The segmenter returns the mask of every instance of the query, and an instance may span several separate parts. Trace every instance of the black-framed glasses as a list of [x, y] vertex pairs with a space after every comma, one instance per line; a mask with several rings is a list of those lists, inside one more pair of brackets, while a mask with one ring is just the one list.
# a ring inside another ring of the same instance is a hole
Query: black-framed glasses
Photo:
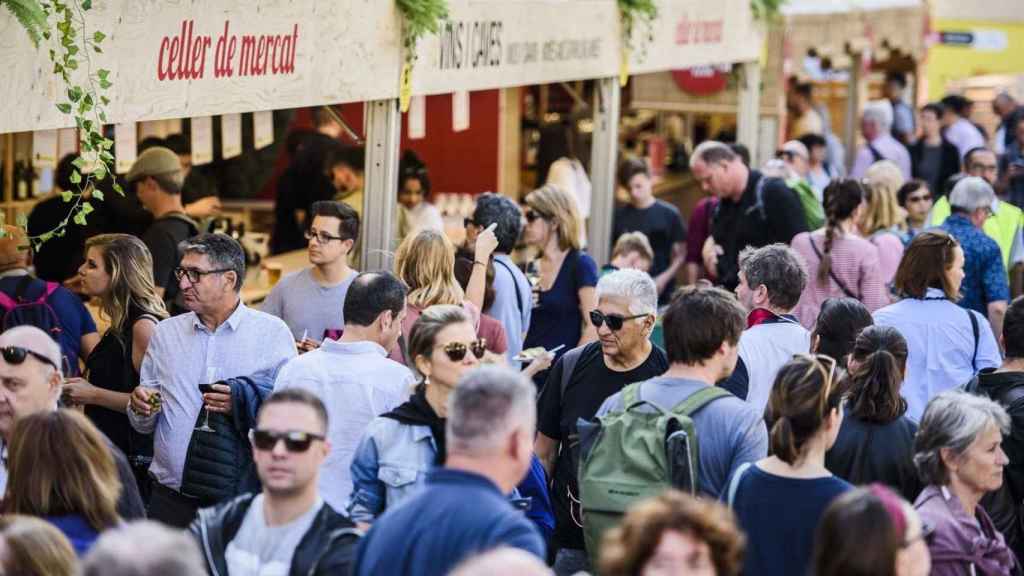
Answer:
[[266, 430], [255, 429], [250, 431], [250, 439], [257, 450], [264, 451], [271, 451], [276, 447], [279, 441], [284, 441], [285, 447], [288, 452], [295, 453], [302, 453], [307, 451], [314, 440], [324, 440], [326, 436], [302, 431], [295, 431], [277, 432]]
[[211, 274], [218, 274], [233, 271], [235, 270], [231, 268], [227, 268], [210, 270], [202, 270], [194, 268], [189, 268], [177, 267], [174, 271], [174, 276], [179, 282], [183, 277], [187, 277], [190, 283], [195, 284], [201, 281], [202, 277]]
[[307, 230], [304, 237], [308, 240], [317, 239], [318, 243], [322, 244], [326, 244], [333, 240], [343, 241], [345, 239], [340, 236], [335, 236], [323, 231], [319, 231]]
[[478, 359], [482, 359], [486, 351], [486, 339], [480, 338], [468, 344], [461, 342], [451, 342], [441, 347], [445, 353], [452, 362], [461, 362], [466, 357], [467, 351], [472, 351], [473, 355]]
[[591, 322], [595, 328], [599, 328], [606, 323], [611, 331], [615, 332], [621, 330], [626, 321], [645, 317], [650, 314], [640, 314], [626, 317], [615, 314], [604, 314], [598, 310], [592, 310], [589, 315]]
[[28, 356], [31, 356], [39, 361], [54, 367], [58, 372], [62, 372], [60, 368], [53, 360], [42, 354], [34, 351], [27, 348], [15, 346], [0, 347], [0, 354], [7, 363], [11, 365], [19, 365], [23, 363]]
[[552, 219], [547, 215], [542, 213], [531, 208], [526, 211], [524, 215], [527, 221], [531, 223], [539, 219], [548, 220]]

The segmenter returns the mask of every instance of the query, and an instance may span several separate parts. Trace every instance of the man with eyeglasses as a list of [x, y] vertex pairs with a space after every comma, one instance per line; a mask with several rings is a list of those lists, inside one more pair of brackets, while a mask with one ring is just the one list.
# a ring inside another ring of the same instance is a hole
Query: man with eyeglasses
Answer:
[[[58, 344], [43, 331], [33, 326], [17, 326], [0, 333], [0, 435], [3, 441], [2, 456], [0, 460], [0, 493], [7, 487], [6, 448], [17, 421], [29, 415], [57, 410], [61, 394], [63, 378], [59, 367], [61, 363], [61, 350]], [[124, 454], [107, 439], [107, 444], [114, 458], [122, 488], [118, 503], [118, 514], [125, 520], [144, 517], [145, 511], [131, 467]], [[46, 456], [60, 458], [59, 453]]]
[[356, 211], [346, 203], [334, 201], [317, 201], [311, 206], [312, 222], [305, 234], [308, 241], [308, 253], [311, 267], [290, 274], [281, 279], [266, 298], [261, 310], [282, 319], [291, 330], [300, 353], [317, 348], [325, 338], [335, 338], [341, 334], [345, 323], [343, 309], [346, 294], [357, 273], [349, 265], [349, 259], [360, 232], [360, 219]]
[[[184, 528], [193, 520], [198, 506], [213, 504], [244, 491], [255, 481], [244, 435], [252, 424], [261, 401], [271, 392], [278, 369], [297, 353], [291, 333], [281, 319], [247, 307], [238, 296], [245, 273], [244, 253], [237, 241], [223, 234], [202, 234], [183, 243], [181, 265], [175, 272], [185, 304], [192, 312], [162, 321], [154, 331], [141, 366], [140, 385], [133, 391], [128, 415], [131, 425], [141, 433], [154, 433], [154, 458], [149, 470], [153, 483], [149, 516], [167, 524]], [[199, 385], [211, 385], [202, 392]]]
[[397, 345], [406, 311], [406, 286], [390, 272], [363, 272], [352, 282], [345, 299], [345, 331], [338, 340], [326, 340], [319, 349], [291, 360], [281, 370], [275, 383], [275, 391], [297, 388], [313, 392], [327, 407], [331, 423], [328, 433], [332, 448], [330, 457], [324, 467], [321, 489], [324, 499], [337, 510], [345, 510], [352, 490], [351, 464], [354, 453], [371, 421], [376, 417], [391, 411], [407, 399], [415, 379], [407, 367], [388, 358], [388, 353]]
[[552, 544], [558, 548], [554, 569], [557, 574], [571, 574], [587, 569], [587, 558], [581, 526], [577, 480], [578, 461], [568, 448], [576, 440], [578, 419], [591, 419], [603, 401], [629, 384], [659, 376], [669, 367], [665, 352], [651, 343], [650, 338], [656, 322], [658, 292], [655, 283], [646, 273], [633, 269], [623, 269], [601, 276], [596, 288], [598, 307], [590, 313], [589, 321], [596, 327], [599, 340], [563, 354], [549, 373], [538, 401], [538, 433], [533, 448], [552, 481], [551, 499], [555, 512], [556, 525]]
[[332, 447], [327, 439], [328, 415], [323, 403], [313, 394], [304, 390], [293, 389], [276, 392], [265, 400], [259, 411], [256, 426], [250, 433], [253, 457], [263, 489], [261, 494], [247, 494], [213, 508], [201, 509], [189, 530], [199, 543], [210, 573], [226, 576], [324, 576], [349, 573], [356, 543], [361, 534], [350, 520], [337, 512], [321, 498], [318, 489], [320, 470]]

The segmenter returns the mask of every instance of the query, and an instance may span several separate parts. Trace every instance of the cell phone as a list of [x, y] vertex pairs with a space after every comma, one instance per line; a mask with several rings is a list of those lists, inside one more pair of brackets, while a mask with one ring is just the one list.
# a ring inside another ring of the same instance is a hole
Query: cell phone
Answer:
[[198, 387], [202, 394], [206, 394], [216, 392], [213, 388], [214, 384], [199, 384]]
[[666, 453], [670, 483], [674, 488], [687, 491], [693, 496], [696, 491], [696, 484], [694, 474], [691, 468], [691, 440], [685, 430], [677, 430], [669, 435], [666, 441]]

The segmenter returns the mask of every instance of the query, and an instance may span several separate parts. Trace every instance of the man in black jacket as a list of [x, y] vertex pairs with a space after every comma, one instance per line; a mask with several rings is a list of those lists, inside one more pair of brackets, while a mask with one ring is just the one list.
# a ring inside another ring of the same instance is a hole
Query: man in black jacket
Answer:
[[356, 543], [361, 534], [350, 520], [336, 512], [319, 497], [318, 484], [320, 466], [330, 452], [330, 445], [326, 438], [327, 414], [323, 403], [310, 392], [298, 389], [288, 389], [273, 394], [262, 404], [255, 429], [251, 432], [253, 455], [264, 492], [258, 495], [247, 494], [213, 508], [202, 509], [190, 530], [199, 542], [210, 573], [223, 576], [260, 573], [287, 574], [294, 576], [349, 574]]
[[1020, 557], [1024, 549], [1024, 536], [1021, 532], [1020, 519], [1020, 504], [1024, 498], [1024, 297], [1017, 297], [1006, 310], [1000, 340], [1006, 354], [1002, 367], [985, 369], [968, 386], [969, 391], [986, 396], [1000, 403], [1007, 411], [1011, 418], [1011, 432], [1003, 437], [1002, 448], [1011, 462], [1004, 470], [1004, 482], [1002, 488], [982, 501], [997, 527], [1005, 536], [1008, 543]]

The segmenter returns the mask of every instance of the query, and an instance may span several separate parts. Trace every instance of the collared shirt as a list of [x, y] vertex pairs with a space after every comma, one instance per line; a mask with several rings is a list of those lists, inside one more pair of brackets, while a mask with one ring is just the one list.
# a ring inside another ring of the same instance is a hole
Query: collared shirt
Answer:
[[[877, 311], [873, 314], [875, 325], [895, 327], [904, 336], [908, 344], [907, 374], [900, 393], [908, 402], [907, 415], [917, 423], [920, 419], [928, 401], [941, 392], [964, 384], [972, 378], [976, 370], [1002, 365], [1001, 355], [989, 323], [985, 317], [975, 312], [968, 311], [947, 300], [940, 289], [928, 288], [924, 299], [907, 298]], [[975, 315], [979, 330], [976, 364], [972, 366], [974, 350], [974, 336], [968, 313]]]
[[[499, 321], [504, 328], [507, 342], [506, 358], [510, 361], [522, 351], [524, 336], [529, 326], [532, 312], [532, 287], [525, 275], [507, 254], [495, 254], [494, 259], [494, 301], [486, 313]], [[513, 362], [513, 366], [519, 365]]]
[[889, 134], [884, 134], [860, 148], [850, 173], [851, 178], [863, 178], [870, 166], [876, 162], [875, 156], [871, 149], [873, 147], [883, 159], [892, 161], [899, 167], [905, 179], [909, 180], [912, 176], [910, 155], [906, 147]]
[[1009, 288], [1007, 276], [998, 244], [981, 230], [976, 227], [963, 215], [958, 213], [951, 216], [939, 227], [955, 237], [960, 244], [965, 256], [964, 277], [961, 287], [962, 298], [959, 303], [963, 307], [975, 310], [983, 314], [987, 314], [987, 305], [994, 301], [1009, 301]]
[[299, 388], [312, 392], [324, 402], [329, 420], [328, 438], [331, 444], [331, 451], [323, 465], [320, 477], [320, 492], [325, 501], [336, 510], [345, 510], [352, 490], [350, 468], [353, 455], [370, 422], [376, 417], [392, 410], [408, 398], [414, 382], [413, 374], [404, 366], [387, 358], [387, 351], [376, 342], [340, 342], [327, 339], [320, 348], [293, 359], [282, 368], [275, 382], [275, 390]]
[[212, 333], [193, 312], [169, 318], [159, 323], [154, 331], [141, 366], [139, 383], [158, 382], [162, 399], [161, 411], [149, 417], [143, 417], [128, 409], [129, 420], [138, 431], [145, 433], [154, 432], [154, 457], [149, 473], [161, 484], [176, 491], [180, 489], [187, 452], [203, 403], [198, 385], [251, 374], [268, 369], [278, 369], [289, 359], [296, 355], [294, 340], [286, 324], [278, 318], [247, 307], [240, 302], [234, 312]]
[[947, 140], [956, 146], [959, 152], [961, 160], [973, 148], [985, 146], [986, 142], [978, 128], [965, 118], [960, 118], [951, 125], [945, 129], [944, 135]]

